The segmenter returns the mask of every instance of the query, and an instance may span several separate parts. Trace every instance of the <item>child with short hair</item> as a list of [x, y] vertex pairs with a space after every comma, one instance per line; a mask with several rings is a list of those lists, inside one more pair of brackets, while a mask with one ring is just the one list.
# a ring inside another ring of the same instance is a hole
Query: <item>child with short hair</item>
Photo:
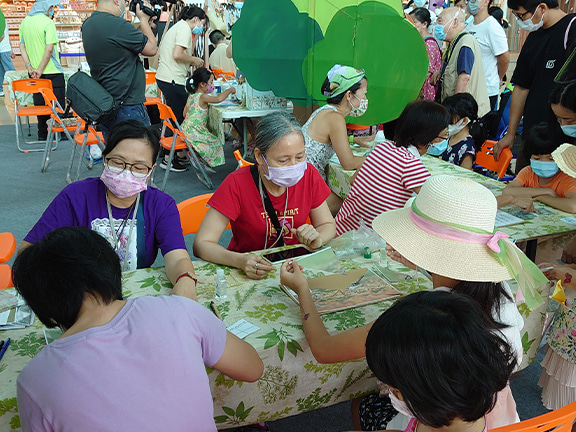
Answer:
[[558, 166], [552, 157], [552, 153], [561, 144], [549, 138], [548, 124], [540, 123], [529, 130], [525, 137], [524, 153], [525, 157], [530, 160], [530, 166], [522, 169], [514, 180], [510, 182], [502, 192], [502, 197], [498, 199], [499, 206], [508, 204], [505, 199], [516, 198], [523, 198], [541, 202], [563, 211], [576, 214], [576, 180], [559, 170]]
[[505, 340], [493, 332], [477, 302], [463, 294], [432, 291], [412, 294], [397, 302], [376, 320], [369, 332], [366, 341], [366, 359], [370, 368], [387, 389], [392, 403], [396, 410], [410, 418], [406, 432], [415, 432], [420, 423], [428, 430], [456, 431], [465, 429], [470, 431], [479, 432], [488, 430], [486, 415], [495, 407], [498, 393], [507, 386], [508, 380], [517, 363], [513, 350]]
[[185, 109], [186, 117], [181, 127], [190, 143], [206, 164], [210, 167], [215, 167], [225, 164], [223, 148], [223, 143], [219, 142], [218, 137], [209, 131], [207, 127], [208, 115], [208, 105], [222, 102], [231, 94], [235, 93], [233, 86], [214, 97], [210, 94], [214, 92], [213, 77], [212, 71], [201, 66], [195, 70], [192, 76], [186, 80], [186, 89], [190, 94]]

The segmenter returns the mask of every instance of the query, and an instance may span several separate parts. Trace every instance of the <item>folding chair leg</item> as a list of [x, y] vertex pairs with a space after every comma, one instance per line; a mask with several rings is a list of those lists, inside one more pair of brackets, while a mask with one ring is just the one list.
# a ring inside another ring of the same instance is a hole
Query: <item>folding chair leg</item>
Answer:
[[186, 142], [189, 152], [195, 163], [192, 163], [192, 166], [197, 176], [201, 183], [205, 185], [209, 190], [213, 189], [213, 185], [212, 181], [208, 175], [202, 163], [197, 156], [195, 151], [190, 144]]
[[51, 150], [51, 146], [54, 133], [52, 129], [54, 120], [50, 119], [49, 127], [48, 130], [48, 134], [45, 147], [44, 150], [43, 159], [41, 167], [41, 172], [45, 172], [47, 168], [49, 161], [50, 154]]
[[173, 142], [169, 155], [169, 159], [167, 164], [163, 181], [162, 185], [160, 189], [164, 191], [167, 181], [167, 180], [174, 157], [175, 151], [176, 134], [175, 133]]
[[[83, 162], [84, 154], [87, 148], [88, 132], [89, 131], [86, 131], [80, 151], [80, 158], [78, 162], [78, 166], [74, 182], [78, 180], [80, 174], [80, 170]], [[91, 165], [89, 168], [91, 169]]]
[[[24, 135], [24, 131], [21, 120], [21, 117], [17, 115], [15, 110], [16, 137], [17, 143], [17, 147], [20, 151], [25, 153], [32, 152], [37, 152], [44, 151], [44, 148], [36, 148], [26, 149], [21, 146], [21, 139], [23, 144], [30, 145], [37, 145], [42, 143], [45, 141], [33, 141], [29, 142], [25, 139]], [[26, 117], [28, 123], [30, 118]]]

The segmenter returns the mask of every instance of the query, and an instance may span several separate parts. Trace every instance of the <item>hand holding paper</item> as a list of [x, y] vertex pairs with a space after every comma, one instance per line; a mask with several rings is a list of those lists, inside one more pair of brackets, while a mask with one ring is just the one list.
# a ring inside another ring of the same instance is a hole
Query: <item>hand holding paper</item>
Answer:
[[298, 264], [296, 260], [288, 260], [283, 263], [281, 267], [280, 280], [281, 284], [291, 289], [295, 292], [300, 296], [302, 291], [309, 291], [308, 283], [306, 278], [302, 272], [302, 268]]

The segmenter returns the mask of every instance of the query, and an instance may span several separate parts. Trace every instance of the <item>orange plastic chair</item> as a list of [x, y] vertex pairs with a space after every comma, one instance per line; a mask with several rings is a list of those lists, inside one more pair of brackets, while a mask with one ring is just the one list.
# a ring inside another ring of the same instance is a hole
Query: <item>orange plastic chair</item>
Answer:
[[[76, 123], [70, 125], [66, 125], [63, 120], [64, 111], [62, 107], [59, 103], [52, 89], [48, 88], [41, 88], [40, 91], [44, 99], [46, 105], [50, 107], [51, 111], [50, 119], [48, 123], [48, 135], [44, 151], [44, 156], [41, 168], [41, 172], [45, 172], [47, 168], [49, 161], [50, 152], [57, 148], [59, 140], [59, 133], [65, 133], [70, 143], [72, 140], [71, 132], [75, 133], [77, 126], [77, 118], [75, 113], [72, 113]], [[54, 147], [51, 146], [54, 141], [55, 143]]]
[[576, 419], [576, 402], [572, 403], [554, 411], [544, 414], [540, 416], [517, 423], [489, 430], [491, 432], [543, 432], [547, 431], [562, 432], [570, 432], [575, 419]]
[[29, 116], [49, 116], [53, 113], [49, 105], [38, 106], [20, 106], [16, 97], [16, 92], [21, 92], [31, 94], [40, 93], [40, 89], [45, 88], [52, 89], [52, 82], [47, 79], [30, 79], [13, 80], [11, 84], [14, 95], [14, 111], [17, 146], [20, 151], [25, 153], [33, 151], [44, 151], [44, 148], [23, 149], [20, 144], [21, 139], [20, 134], [22, 135], [22, 141], [26, 144], [32, 145], [41, 143], [43, 141], [27, 142], [24, 137], [24, 133], [21, 121], [21, 117], [26, 117], [28, 125], [28, 135], [31, 136], [29, 120]]
[[242, 167], [254, 165], [253, 163], [249, 162], [244, 159], [243, 158], [240, 152], [240, 150], [235, 150], [234, 153], [234, 155], [238, 163], [238, 168], [242, 168]]
[[225, 72], [223, 69], [219, 68], [213, 68], [212, 71], [214, 75], [214, 78], [219, 79], [221, 78], [225, 80], [234, 80], [236, 77], [235, 73], [231, 72]]
[[[486, 140], [482, 146], [481, 150], [476, 154], [476, 165], [477, 165], [487, 170], [497, 172], [497, 180], [501, 180], [505, 175], [508, 168], [513, 157], [511, 150], [508, 148], [504, 148], [501, 153], [498, 161], [495, 161], [493, 153], [493, 148], [497, 141], [491, 140]], [[485, 175], [489, 175], [486, 172]]]
[[[213, 193], [209, 193], [190, 198], [177, 204], [180, 216], [183, 233], [185, 235], [192, 234], [197, 232], [209, 208], [207, 204]], [[227, 224], [226, 229], [230, 228], [230, 223]]]
[[[15, 252], [17, 243], [13, 233], [5, 232], [0, 234], [0, 263], [4, 263], [9, 261]], [[0, 289], [9, 288], [13, 286], [11, 271], [10, 265], [5, 264], [0, 264]]]
[[[94, 161], [89, 151], [88, 146], [93, 145], [98, 145], [102, 150], [105, 148], [104, 139], [102, 132], [96, 131], [93, 126], [88, 125], [85, 121], [78, 117], [78, 122], [74, 138], [75, 146], [73, 146], [67, 172], [66, 177], [66, 182], [70, 183], [77, 180], [79, 178], [80, 170], [85, 152], [88, 151], [88, 169], [92, 169]], [[71, 175], [77, 147], [80, 147], [80, 159], [78, 163], [75, 179], [72, 180]]]
[[[145, 100], [144, 105], [157, 105], [158, 103], [162, 103], [161, 95], [161, 91], [159, 87], [157, 87], [158, 93], [158, 97], [146, 97], [146, 102]], [[146, 83], [147, 87], [149, 85], [156, 84], [156, 72], [147, 71], [145, 72], [146, 76]]]
[[[160, 143], [163, 148], [169, 151], [169, 158], [167, 167], [170, 167], [174, 158], [174, 155], [177, 150], [188, 150], [188, 153], [191, 158], [191, 164], [199, 180], [209, 189], [213, 189], [213, 184], [202, 164], [199, 160], [195, 151], [183, 132], [171, 108], [163, 103], [159, 103], [158, 106], [160, 117], [162, 121], [162, 130], [160, 139]], [[171, 169], [166, 168], [164, 178], [160, 189], [164, 190]], [[172, 131], [173, 137], [167, 137], [166, 132], [168, 129]], [[157, 161], [158, 165], [163, 157], [160, 153]]]

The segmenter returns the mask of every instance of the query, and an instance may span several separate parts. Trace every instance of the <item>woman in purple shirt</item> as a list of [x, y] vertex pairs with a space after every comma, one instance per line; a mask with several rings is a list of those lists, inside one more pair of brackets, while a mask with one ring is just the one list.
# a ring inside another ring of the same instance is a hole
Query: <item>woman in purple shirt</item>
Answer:
[[151, 266], [155, 260], [159, 248], [164, 256], [166, 275], [180, 294], [196, 299], [196, 281], [193, 264], [186, 249], [176, 204], [170, 196], [153, 187], [148, 187], [147, 183], [155, 166], [159, 150], [158, 136], [148, 127], [136, 120], [126, 120], [115, 125], [111, 131], [103, 156], [103, 171], [100, 178], [90, 178], [67, 185], [51, 203], [21, 244], [19, 251], [39, 241], [46, 235], [57, 228], [67, 226], [83, 226], [98, 232], [110, 242], [120, 258], [123, 272]]

